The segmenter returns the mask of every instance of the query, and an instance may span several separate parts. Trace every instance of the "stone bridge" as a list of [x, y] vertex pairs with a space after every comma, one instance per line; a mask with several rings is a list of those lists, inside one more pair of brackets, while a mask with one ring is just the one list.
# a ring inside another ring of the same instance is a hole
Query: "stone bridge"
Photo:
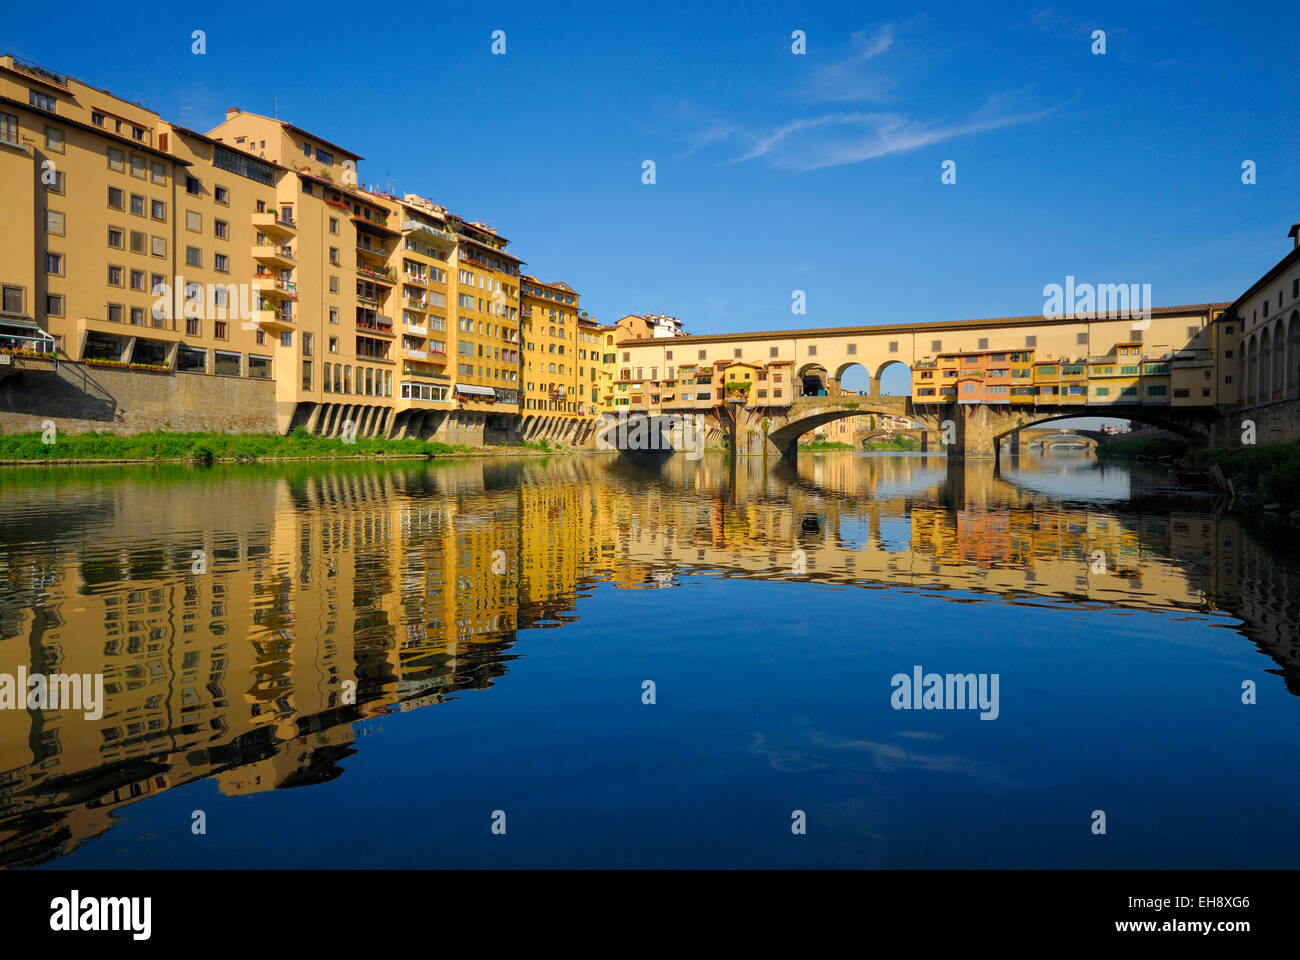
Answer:
[[888, 396], [846, 395], [803, 397], [783, 408], [730, 404], [721, 427], [732, 436], [732, 448], [738, 455], [792, 457], [797, 455], [799, 437], [817, 427], [839, 419], [877, 414], [904, 417], [917, 424], [923, 451], [938, 452], [942, 448], [951, 458], [996, 460], [999, 446], [1008, 441], [1017, 449], [1027, 443], [1019, 434], [1023, 429], [1058, 420], [1092, 416], [1134, 420], [1171, 431], [1187, 440], [1193, 448], [1223, 446], [1238, 428], [1232, 413], [1214, 408], [1161, 408], [1148, 405], [1108, 405], [1104, 410], [1076, 405], [915, 404], [910, 397]]
[[[1167, 430], [1187, 440], [1192, 448], [1211, 448], [1230, 445], [1240, 427], [1238, 415], [1230, 408], [1203, 407], [1183, 408], [1112, 404], [1105, 406], [1059, 405], [917, 404], [907, 396], [844, 394], [799, 397], [787, 406], [779, 407], [732, 402], [706, 410], [665, 411], [660, 415], [631, 412], [629, 423], [644, 419], [651, 428], [641, 434], [655, 438], [651, 444], [613, 442], [616, 435], [638, 436], [635, 428], [607, 434], [617, 449], [667, 451], [684, 448], [676, 417], [700, 417], [710, 447], [721, 441], [734, 455], [795, 459], [800, 437], [827, 423], [850, 417], [883, 416], [902, 417], [912, 421], [923, 452], [945, 452], [951, 459], [997, 459], [999, 448], [1008, 442], [1015, 453], [1030, 442], [1020, 431], [1050, 422], [1091, 416], [1133, 420]], [[1099, 435], [1089, 431], [1076, 431], [1080, 438], [1094, 443]]]

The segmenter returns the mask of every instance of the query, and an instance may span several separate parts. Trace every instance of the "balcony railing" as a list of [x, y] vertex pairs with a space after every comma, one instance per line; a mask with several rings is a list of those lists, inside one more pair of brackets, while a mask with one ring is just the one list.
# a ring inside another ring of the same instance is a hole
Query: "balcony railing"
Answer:
[[253, 250], [253, 257], [259, 259], [286, 260], [290, 262], [296, 262], [296, 258], [291, 247], [268, 242], [254, 243]]
[[358, 273], [364, 276], [379, 280], [384, 282], [393, 283], [396, 279], [396, 272], [392, 268], [386, 267], [374, 267], [358, 262], [356, 268]]

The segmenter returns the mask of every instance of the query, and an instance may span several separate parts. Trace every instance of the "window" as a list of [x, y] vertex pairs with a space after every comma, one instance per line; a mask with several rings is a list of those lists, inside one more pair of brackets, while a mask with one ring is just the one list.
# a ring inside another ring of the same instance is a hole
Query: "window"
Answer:
[[124, 272], [122, 266], [112, 265], [108, 265], [108, 283], [113, 286], [122, 286]]
[[107, 319], [111, 322], [118, 323], [122, 323], [123, 319], [123, 306], [119, 304], [108, 304], [107, 309]]
[[154, 257], [166, 258], [166, 242], [165, 238], [157, 236], [151, 236], [151, 252]]
[[64, 171], [60, 170], [50, 170], [53, 175], [53, 181], [45, 186], [48, 192], [63, 195], [66, 191], [66, 177]]
[[272, 167], [264, 162], [257, 160], [242, 153], [223, 146], [214, 146], [212, 163], [216, 167], [269, 186], [274, 186], [275, 180]]
[[111, 209], [124, 210], [124, 192], [119, 188], [110, 186], [108, 189], [108, 205]]
[[151, 217], [156, 220], [162, 221], [166, 221], [166, 205], [164, 201], [154, 199], [151, 203]]
[[293, 331], [282, 331], [280, 335], [280, 345], [283, 347], [292, 347], [293, 339]]
[[55, 316], [60, 317], [64, 315], [64, 299], [62, 295], [52, 294], [46, 294], [46, 312], [48, 316]]
[[50, 252], [45, 253], [45, 272], [51, 275], [60, 276], [64, 276], [64, 258], [62, 254]]
[[145, 179], [147, 171], [147, 162], [143, 156], [132, 154], [130, 158], [130, 172], [131, 176], [141, 179]]
[[126, 154], [121, 150], [110, 146], [107, 150], [107, 160], [109, 169], [118, 172], [124, 172], [126, 168]]
[[8, 113], [0, 112], [0, 140], [14, 146], [18, 146], [20, 142], [18, 120], [17, 116]]
[[988, 338], [978, 338], [978, 350], [984, 350], [988, 349], [989, 342]]
[[187, 210], [185, 214], [186, 222], [186, 229], [195, 232], [201, 232], [202, 228], [202, 216], [198, 211]]
[[271, 358], [268, 357], [250, 354], [248, 358], [248, 375], [251, 378], [262, 379], [271, 379]]
[[144, 307], [131, 307], [130, 312], [130, 323], [134, 325], [143, 326], [145, 322], [144, 311]]
[[223, 254], [214, 254], [214, 269], [218, 272], [229, 273], [228, 256]]
[[214, 351], [214, 373], [219, 375], [234, 376], [239, 376], [241, 372], [242, 358], [241, 354], [223, 351]]
[[130, 248], [132, 253], [144, 255], [147, 252], [146, 247], [146, 236], [145, 232], [132, 230], [130, 233]]
[[228, 188], [220, 186], [216, 186], [214, 189], [214, 201], [227, 206], [229, 202], [228, 195]]
[[24, 314], [23, 304], [24, 300], [24, 288], [17, 286], [3, 285], [3, 312], [10, 314]]
[[329, 247], [329, 263], [333, 265], [339, 265], [339, 248], [333, 247]]
[[931, 352], [938, 352], [942, 350], [942, 340], [932, 340], [931, 345]]
[[132, 215], [141, 216], [145, 216], [145, 199], [142, 195], [134, 194], [130, 194], [130, 211]]
[[329, 292], [332, 294], [338, 294], [340, 290], [339, 281], [338, 277], [333, 275], [329, 277]]
[[187, 266], [196, 267], [202, 267], [202, 254], [200, 248], [191, 246], [186, 246], [186, 262]]
[[[64, 235], [65, 231], [65, 220], [63, 212], [52, 210], [46, 210], [46, 229], [49, 234], [60, 236]], [[116, 245], [120, 246], [120, 230], [119, 233], [119, 243]]]
[[175, 370], [185, 372], [195, 372], [202, 373], [206, 371], [207, 350], [182, 344], [178, 349]]
[[29, 105], [51, 112], [56, 112], [57, 104], [57, 100], [54, 96], [35, 90], [29, 90]]
[[1036, 336], [1030, 335], [1025, 337], [1025, 346], [1028, 348], [1032, 348], [1036, 347]]
[[109, 247], [119, 249], [123, 248], [125, 234], [122, 228], [110, 226], [107, 232], [107, 242]]
[[145, 274], [143, 270], [133, 269], [130, 272], [130, 287], [133, 290], [144, 292], [145, 288]]
[[197, 196], [201, 195], [201, 182], [196, 178], [188, 174], [186, 176], [186, 191], [188, 195]]
[[150, 165], [152, 183], [156, 185], [166, 185], [166, 168], [161, 162], [153, 161]]
[[742, 351], [739, 347], [733, 350], [733, 355], [735, 359], [741, 359], [742, 355]]
[[214, 337], [220, 340], [224, 340], [228, 339], [228, 321], [214, 321]]
[[45, 137], [45, 146], [47, 150], [56, 153], [63, 153], [65, 149], [65, 138], [64, 131], [60, 128], [47, 125], [44, 129]]
[[[338, 324], [338, 309], [334, 307], [329, 307], [329, 323]], [[336, 341], [336, 337], [331, 339]]]

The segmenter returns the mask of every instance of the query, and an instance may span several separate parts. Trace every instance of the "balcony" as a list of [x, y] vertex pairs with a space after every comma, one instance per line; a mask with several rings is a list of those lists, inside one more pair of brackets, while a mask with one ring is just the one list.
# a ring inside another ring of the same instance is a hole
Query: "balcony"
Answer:
[[419, 312], [427, 312], [428, 307], [427, 303], [423, 301], [410, 299], [409, 298], [404, 301], [404, 305], [406, 309]]
[[396, 273], [392, 268], [384, 266], [377, 267], [364, 264], [359, 261], [356, 267], [358, 275], [376, 282], [392, 285], [396, 283]]
[[384, 317], [379, 319], [388, 322], [373, 322], [359, 318], [355, 321], [356, 329], [369, 333], [387, 337], [395, 337], [396, 335], [389, 318]]
[[252, 247], [251, 254], [254, 259], [261, 263], [281, 268], [291, 268], [296, 266], [296, 260], [291, 247], [270, 243], [259, 243]]
[[411, 359], [420, 360], [428, 360], [428, 354], [426, 350], [413, 348], [404, 348], [405, 356]]
[[294, 329], [293, 316], [282, 309], [272, 307], [268, 304], [264, 304], [253, 312], [253, 319], [261, 329], [277, 332]]
[[454, 235], [433, 225], [420, 221], [407, 219], [402, 221], [402, 231], [420, 233], [432, 238], [446, 242], [455, 243]]
[[428, 335], [428, 329], [426, 325], [407, 322], [405, 326], [406, 331], [413, 335], [424, 337]]
[[353, 209], [348, 209], [353, 220], [386, 229], [388, 229], [389, 220], [385, 217], [372, 217]]
[[254, 286], [264, 298], [273, 298], [281, 300], [296, 300], [297, 296], [296, 289], [296, 284], [291, 281], [287, 281], [269, 274], [254, 274], [253, 281]]
[[403, 277], [404, 282], [420, 286], [427, 286], [429, 279], [427, 275], [417, 275], [409, 273], [405, 273]]
[[285, 219], [273, 211], [267, 210], [252, 213], [252, 225], [261, 232], [269, 236], [283, 238], [289, 238], [296, 235], [296, 223], [290, 219]]

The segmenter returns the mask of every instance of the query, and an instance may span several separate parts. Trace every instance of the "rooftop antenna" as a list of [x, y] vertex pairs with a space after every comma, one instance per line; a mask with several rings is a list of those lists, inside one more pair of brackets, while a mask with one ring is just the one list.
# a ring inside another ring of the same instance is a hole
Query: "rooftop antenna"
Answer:
[[274, 118], [278, 121], [278, 94], [274, 94]]
[[180, 119], [183, 126], [183, 124], [185, 111], [194, 109], [190, 106], [181, 106], [180, 109]]

